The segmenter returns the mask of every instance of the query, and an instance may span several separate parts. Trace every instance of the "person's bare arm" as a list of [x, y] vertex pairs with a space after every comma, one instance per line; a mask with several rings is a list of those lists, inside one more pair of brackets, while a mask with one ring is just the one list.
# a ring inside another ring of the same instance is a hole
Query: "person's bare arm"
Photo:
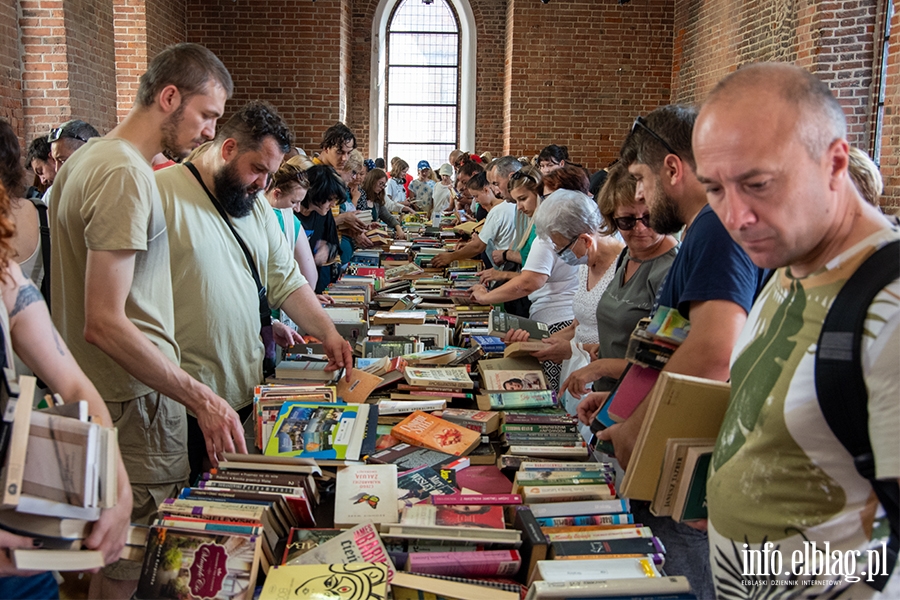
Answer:
[[476, 232], [472, 237], [471, 241], [461, 248], [453, 252], [437, 254], [431, 262], [432, 266], [439, 267], [447, 266], [455, 260], [460, 260], [474, 258], [484, 252], [487, 246], [479, 237]]
[[[87, 401], [90, 413], [103, 426], [112, 427], [113, 423], [106, 405], [96, 388], [80, 368], [53, 325], [44, 300], [35, 285], [22, 274], [19, 264], [11, 263], [5, 272], [7, 276], [2, 284], [3, 299], [10, 318], [10, 335], [14, 349], [24, 363], [55, 392], [67, 402]], [[132, 510], [132, 490], [124, 464], [119, 455], [117, 473], [117, 505], [113, 508], [103, 510], [101, 517], [92, 527], [92, 532], [84, 543], [88, 548], [100, 550], [107, 564], [116, 561], [125, 544]]]
[[489, 291], [481, 285], [472, 286], [472, 296], [475, 301], [484, 305], [510, 301], [525, 297], [541, 288], [549, 278], [548, 275], [526, 270], [522, 272], [499, 287]]
[[116, 251], [98, 251], [88, 250], [85, 287], [85, 339], [108, 355], [137, 380], [184, 405], [195, 414], [205, 437], [208, 453], [213, 464], [217, 464], [218, 456], [224, 452], [247, 452], [239, 416], [225, 400], [216, 395], [210, 388], [194, 379], [171, 361], [129, 320], [125, 313], [125, 304], [132, 285], [136, 252], [128, 250]]
[[[302, 274], [314, 289], [318, 279], [318, 269], [307, 237], [304, 231], [300, 228], [294, 248], [294, 257]], [[295, 225], [299, 228], [299, 224]]]
[[[743, 308], [734, 302], [722, 300], [691, 303], [690, 312], [691, 328], [685, 340], [669, 359], [664, 371], [724, 381], [728, 381], [730, 357], [738, 336], [746, 321], [747, 315]], [[612, 426], [598, 434], [599, 439], [612, 441], [615, 448], [616, 456], [623, 468], [627, 467], [647, 409], [645, 399], [626, 421]]]
[[349, 343], [340, 336], [331, 319], [321, 305], [309, 285], [303, 285], [288, 295], [281, 307], [286, 314], [306, 332], [322, 341], [329, 363], [325, 370], [333, 371], [342, 368], [346, 368], [346, 380], [350, 381], [353, 362], [352, 353]]

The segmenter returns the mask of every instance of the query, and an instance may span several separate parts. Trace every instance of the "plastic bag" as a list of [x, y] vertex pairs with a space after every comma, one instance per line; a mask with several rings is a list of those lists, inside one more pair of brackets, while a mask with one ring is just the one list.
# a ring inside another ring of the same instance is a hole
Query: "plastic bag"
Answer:
[[[582, 343], [576, 343], [574, 340], [570, 341], [571, 353], [571, 357], [563, 362], [561, 366], [560, 382], [564, 382], [572, 373], [588, 365], [591, 361], [591, 356], [584, 348]], [[577, 407], [580, 402], [580, 398], [576, 398], [567, 392], [564, 392], [560, 398], [560, 405], [564, 407], [569, 414], [573, 415], [577, 414]]]

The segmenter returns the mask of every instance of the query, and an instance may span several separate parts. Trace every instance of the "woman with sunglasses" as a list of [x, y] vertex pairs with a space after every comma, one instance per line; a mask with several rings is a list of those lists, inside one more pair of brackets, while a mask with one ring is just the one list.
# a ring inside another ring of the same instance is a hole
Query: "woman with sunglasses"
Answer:
[[608, 391], [621, 375], [627, 364], [625, 355], [629, 338], [639, 320], [649, 315], [658, 289], [662, 283], [676, 255], [678, 242], [674, 237], [657, 233], [649, 225], [649, 210], [642, 198], [635, 198], [635, 182], [624, 167], [617, 165], [610, 170], [607, 180], [599, 194], [599, 211], [603, 218], [602, 225], [593, 232], [577, 223], [570, 227], [567, 206], [555, 205], [537, 217], [538, 236], [547, 235], [557, 243], [568, 244], [566, 252], [580, 260], [582, 253], [590, 259], [591, 248], [597, 247], [596, 240], [603, 235], [612, 235], [618, 230], [627, 246], [619, 259], [615, 275], [598, 302], [596, 312], [599, 343], [596, 360], [571, 374], [561, 387], [560, 392], [568, 391], [574, 398], [581, 398], [593, 381], [597, 391]]

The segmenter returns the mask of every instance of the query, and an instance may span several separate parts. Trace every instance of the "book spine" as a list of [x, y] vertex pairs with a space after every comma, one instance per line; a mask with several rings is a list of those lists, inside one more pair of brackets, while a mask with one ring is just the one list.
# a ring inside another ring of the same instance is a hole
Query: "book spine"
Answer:
[[630, 512], [629, 500], [625, 499], [567, 502], [537, 504], [531, 507], [532, 511], [537, 518], [546, 517], [563, 517], [587, 515], [617, 514]]
[[570, 517], [550, 517], [536, 519], [542, 527], [573, 526], [608, 525], [623, 525], [634, 524], [634, 516], [629, 513], [623, 513], [619, 514], [597, 515], [590, 515]]
[[431, 495], [431, 503], [434, 505], [515, 505], [522, 504], [522, 497], [518, 494], [447, 494], [443, 495]]
[[573, 424], [574, 418], [566, 415], [533, 414], [513, 413], [504, 413], [503, 420], [505, 424], [512, 425], [516, 424], [521, 425], [535, 424], [540, 425], [560, 425], [567, 426]]
[[552, 542], [551, 546], [554, 556], [561, 557], [570, 557], [580, 555], [599, 556], [621, 554], [665, 554], [665, 549], [660, 540], [654, 536], [650, 538], [638, 538], [608, 539], [591, 541], [587, 540], [559, 541]]
[[157, 525], [168, 527], [184, 529], [201, 530], [213, 532], [231, 533], [255, 535], [259, 535], [262, 531], [262, 527], [258, 526], [240, 524], [218, 523], [209, 523], [187, 519], [183, 520], [169, 519], [158, 519]]
[[290, 487], [294, 488], [303, 486], [303, 479], [296, 476], [284, 473], [276, 473], [260, 471], [256, 472], [252, 471], [232, 471], [215, 468], [202, 476], [202, 480], [213, 480], [230, 481], [246, 483]]
[[564, 433], [577, 433], [577, 426], [574, 424], [552, 423], [546, 423], [542, 424], [538, 423], [527, 424], [523, 423], [507, 423], [501, 426], [501, 431], [507, 433], [543, 433], [547, 434]]
[[282, 495], [301, 496], [305, 495], [304, 489], [299, 487], [286, 487], [282, 486], [239, 482], [235, 481], [221, 480], [210, 480], [206, 481], [199, 481], [197, 487], [201, 489], [214, 488], [222, 488], [255, 492], [278, 494]]
[[570, 501], [603, 500], [615, 498], [615, 493], [611, 486], [588, 485], [580, 486], [547, 486], [527, 487], [523, 489], [523, 497], [529, 504], [545, 502], [563, 502]]
[[407, 562], [407, 570], [413, 573], [418, 573], [463, 576], [507, 576], [516, 574], [521, 566], [521, 558], [517, 550], [501, 551], [441, 552], [410, 553]]
[[584, 442], [578, 434], [570, 433], [512, 433], [503, 433], [503, 438], [511, 445], [561, 445], [565, 444], [580, 445]]

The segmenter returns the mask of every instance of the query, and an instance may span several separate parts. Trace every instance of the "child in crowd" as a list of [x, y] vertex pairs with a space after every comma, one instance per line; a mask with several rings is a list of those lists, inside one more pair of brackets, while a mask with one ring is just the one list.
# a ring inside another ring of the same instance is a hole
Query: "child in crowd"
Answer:
[[408, 206], [406, 190], [404, 186], [409, 167], [408, 163], [396, 156], [392, 161], [392, 167], [389, 180], [385, 192], [385, 203], [391, 213], [408, 212], [414, 212]]
[[454, 198], [452, 178], [453, 172], [451, 164], [445, 163], [440, 168], [438, 172], [440, 176], [440, 182], [435, 185], [432, 192], [433, 201], [431, 218], [434, 225], [438, 224], [442, 213], [449, 211]]
[[428, 161], [422, 160], [417, 164], [418, 174], [418, 178], [410, 183], [409, 187], [415, 208], [417, 211], [431, 212], [433, 204], [433, 191], [436, 183], [436, 179]]

